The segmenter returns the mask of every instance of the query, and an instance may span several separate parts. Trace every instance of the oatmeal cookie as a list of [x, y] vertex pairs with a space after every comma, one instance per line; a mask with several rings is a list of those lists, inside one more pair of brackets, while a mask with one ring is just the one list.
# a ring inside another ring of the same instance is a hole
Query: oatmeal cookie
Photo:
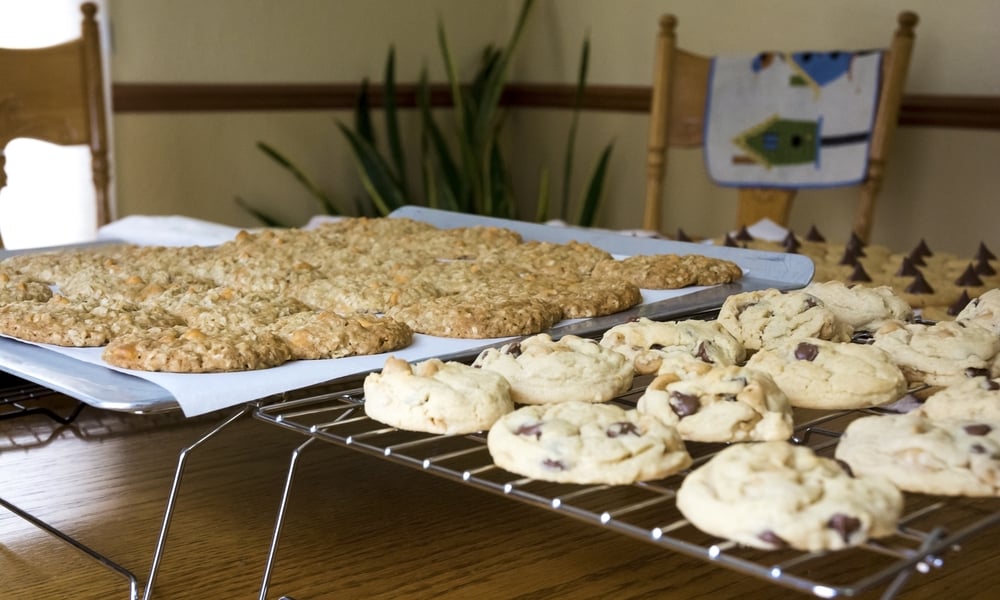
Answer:
[[331, 311], [305, 311], [281, 316], [266, 328], [285, 342], [290, 349], [293, 359], [328, 359], [349, 356], [379, 354], [408, 346], [412, 340], [412, 332], [409, 327], [388, 317], [381, 318], [370, 315], [341, 315]]
[[290, 349], [276, 336], [264, 331], [252, 331], [207, 333], [199, 329], [185, 326], [157, 327], [117, 337], [110, 342], [102, 353], [102, 357], [107, 363], [118, 367], [135, 370], [183, 373], [205, 373], [255, 370], [277, 366], [291, 359]]

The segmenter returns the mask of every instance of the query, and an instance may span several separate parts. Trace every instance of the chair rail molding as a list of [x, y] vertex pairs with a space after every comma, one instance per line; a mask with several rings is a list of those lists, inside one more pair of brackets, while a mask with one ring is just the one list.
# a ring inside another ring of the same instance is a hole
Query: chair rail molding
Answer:
[[[114, 113], [226, 112], [314, 110], [352, 110], [361, 86], [353, 83], [303, 84], [124, 83], [112, 84], [112, 104]], [[907, 94], [903, 97], [899, 120], [899, 126], [1000, 130], [1000, 96]], [[650, 86], [591, 85], [587, 87], [582, 103], [584, 110], [636, 113], [648, 112], [651, 93]], [[569, 84], [531, 83], [512, 83], [506, 87], [502, 100], [507, 106], [571, 110], [574, 102], [575, 88]], [[417, 84], [396, 84], [397, 106], [416, 107]], [[447, 84], [432, 84], [431, 89], [432, 106], [448, 106], [452, 102]], [[381, 85], [371, 84], [370, 90], [372, 106], [383, 105], [384, 90]]]

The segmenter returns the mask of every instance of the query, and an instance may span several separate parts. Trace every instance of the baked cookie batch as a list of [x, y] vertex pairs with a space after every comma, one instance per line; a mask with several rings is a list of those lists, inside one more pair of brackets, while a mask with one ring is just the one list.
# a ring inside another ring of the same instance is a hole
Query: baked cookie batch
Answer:
[[[364, 378], [365, 410], [369, 418], [400, 429], [448, 435], [484, 432], [495, 466], [525, 477], [559, 483], [618, 485], [682, 475], [676, 506], [690, 523], [706, 533], [760, 549], [836, 550], [895, 533], [906, 493], [1000, 497], [1000, 265], [983, 245], [972, 262], [933, 253], [923, 244], [905, 257], [853, 241], [837, 247], [812, 235], [780, 244], [726, 239], [726, 244], [807, 254], [818, 264], [815, 282], [798, 291], [760, 290], [731, 295], [713, 320], [653, 321], [643, 318], [617, 325], [595, 339], [545, 334], [559, 320], [613, 314], [642, 302], [641, 290], [730, 283], [743, 275], [735, 263], [698, 255], [616, 258], [591, 244], [527, 242], [509, 230], [482, 226], [443, 230], [413, 220], [357, 218], [309, 230], [246, 231], [222, 246], [176, 248], [116, 246], [70, 253], [19, 255], [0, 262], [0, 333], [29, 341], [69, 346], [101, 346], [107, 363], [131, 369], [196, 373], [267, 368], [288, 361], [390, 353], [382, 369]], [[390, 355], [412, 342], [414, 333], [459, 338], [519, 337], [484, 351], [470, 364], [433, 359], [411, 364]], [[835, 447], [824, 453], [792, 441], [796, 416], [805, 411], [857, 411]], [[699, 443], [726, 444], [707, 461], [695, 464], [686, 447]], [[921, 388], [914, 409], [902, 413], [898, 400]]]
[[[148, 247], [117, 245], [70, 252], [23, 254], [0, 261], [0, 334], [34, 342], [76, 347], [105, 347], [102, 358], [111, 365], [135, 370], [192, 373], [239, 371], [274, 367], [291, 360], [325, 359], [384, 353], [408, 346], [415, 333], [457, 338], [495, 338], [528, 335], [547, 330], [562, 319], [607, 315], [642, 303], [641, 289], [723, 284], [742, 277], [742, 270], [733, 262], [701, 256], [652, 255], [617, 260], [599, 247], [577, 242], [558, 244], [522, 240], [518, 233], [498, 227], [465, 227], [447, 230], [406, 218], [354, 218], [308, 230], [289, 229], [239, 233], [233, 240], [216, 247]], [[647, 268], [658, 277], [644, 277]]]
[[[940, 495], [1000, 496], [1000, 336], [994, 333], [1000, 289], [984, 292], [952, 321], [928, 322], [915, 317], [913, 309], [886, 287], [869, 288], [827, 281], [786, 293], [771, 289], [734, 294], [723, 303], [717, 320], [652, 321], [642, 318], [612, 327], [597, 340], [538, 334], [483, 351], [466, 370], [468, 381], [487, 372], [499, 374], [511, 385], [488, 400], [469, 395], [467, 402], [449, 405], [449, 417], [470, 424], [455, 434], [487, 430], [486, 443], [496, 466], [527, 478], [562, 483], [617, 485], [684, 475], [677, 491], [677, 507], [690, 523], [706, 533], [760, 549], [836, 550], [895, 533], [904, 505], [904, 492]], [[424, 414], [433, 401], [419, 392], [427, 385], [400, 385], [412, 372], [389, 361], [381, 374], [374, 373], [365, 380], [366, 396], [380, 399], [368, 412], [375, 419], [394, 426], [427, 431], [433, 421], [408, 427], [402, 421], [415, 410]], [[824, 454], [792, 441], [797, 411], [857, 411], [835, 448]], [[724, 443], [726, 447], [693, 469], [687, 443]], [[500, 396], [513, 402], [489, 425], [462, 415], [481, 414], [501, 403]], [[394, 387], [409, 408], [387, 415], [382, 398]], [[916, 409], [900, 413], [903, 397], [912, 399]], [[653, 377], [645, 386], [633, 387], [634, 377]], [[907, 393], [920, 388], [923, 403]], [[413, 375], [425, 368], [425, 363], [412, 366]]]

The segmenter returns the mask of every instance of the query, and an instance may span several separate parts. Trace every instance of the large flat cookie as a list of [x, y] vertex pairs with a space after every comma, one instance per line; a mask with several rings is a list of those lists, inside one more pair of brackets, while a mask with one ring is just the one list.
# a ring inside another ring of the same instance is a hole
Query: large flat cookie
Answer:
[[691, 460], [678, 433], [671, 427], [654, 418], [611, 404], [595, 404], [584, 402], [566, 402], [543, 406], [527, 406], [501, 417], [490, 429], [487, 440], [489, 450], [496, 465], [513, 473], [540, 480], [564, 483], [597, 484], [624, 484], [666, 477], [690, 466]]
[[717, 365], [729, 365], [741, 363], [745, 357], [745, 350], [742, 344], [717, 321], [688, 320], [659, 322], [644, 318], [617, 325], [605, 332], [600, 341], [602, 345], [622, 354], [633, 363], [636, 373], [645, 374], [658, 372], [665, 356], [677, 352], [684, 352], [707, 363]]
[[618, 260], [608, 259], [596, 264], [591, 275], [596, 278], [612, 277], [625, 279], [644, 289], [677, 289], [690, 286], [715, 285], [736, 281], [742, 277], [742, 269], [731, 261], [698, 255], [659, 254], [661, 255], [635, 255]]
[[747, 361], [747, 367], [761, 370], [769, 374], [788, 397], [792, 405], [798, 407], [834, 410], [870, 407], [895, 401], [904, 394], [907, 388], [906, 377], [886, 351], [870, 345], [830, 342], [813, 337], [796, 340], [787, 340], [759, 351]]
[[927, 494], [957, 496], [1000, 496], [1000, 423], [963, 420], [931, 421], [918, 410], [907, 414], [861, 417], [847, 426], [838, 444], [835, 457], [846, 462], [855, 474], [886, 477], [902, 490]]
[[55, 295], [46, 302], [26, 301], [12, 303], [0, 306], [0, 333], [28, 341], [71, 347], [95, 347], [104, 345], [117, 336], [154, 327], [170, 326], [182, 323], [180, 319], [161, 310], [149, 308], [141, 309], [138, 305], [108, 300], [70, 298], [60, 295]]
[[444, 337], [476, 339], [508, 337], [533, 334], [549, 329], [562, 318], [561, 310], [551, 303], [529, 298], [512, 298], [483, 293], [471, 293], [459, 295], [438, 297], [417, 304], [390, 309], [386, 315], [407, 324], [414, 332]]
[[542, 333], [496, 348], [485, 349], [474, 361], [474, 366], [499, 373], [510, 382], [514, 401], [520, 404], [547, 404], [568, 401], [604, 402], [629, 390], [633, 379], [633, 369], [625, 357], [591, 340], [569, 335], [555, 341], [547, 334]]
[[852, 330], [850, 326], [839, 321], [833, 312], [826, 308], [822, 301], [810, 294], [799, 291], [783, 293], [775, 288], [736, 294], [728, 297], [720, 309], [718, 321], [724, 327], [749, 350], [757, 350], [782, 340], [812, 337], [834, 341], [849, 341]]
[[102, 358], [111, 365], [133, 370], [184, 373], [204, 373], [255, 370], [277, 366], [291, 359], [291, 352], [285, 343], [275, 335], [263, 331], [230, 333], [222, 332], [209, 333], [185, 326], [163, 328], [157, 327], [117, 337], [110, 342], [102, 353]]
[[465, 434], [489, 429], [498, 418], [514, 410], [508, 382], [499, 374], [455, 362], [443, 362], [435, 358], [412, 365], [390, 356], [381, 372], [371, 373], [364, 381], [365, 411], [368, 416], [378, 421], [401, 429], [441, 434]]
[[405, 324], [386, 317], [381, 318], [366, 314], [342, 315], [329, 311], [306, 311], [280, 317], [266, 328], [287, 343], [294, 359], [327, 359], [361, 355], [379, 354], [408, 346], [412, 341], [412, 330]]
[[765, 372], [736, 366], [717, 366], [700, 375], [683, 378], [671, 373], [654, 378], [637, 402], [637, 409], [640, 413], [652, 415], [677, 428], [683, 439], [704, 442], [732, 442], [774, 440], [787, 440], [793, 433], [792, 407], [784, 393]]
[[834, 460], [818, 456], [810, 448], [779, 441], [769, 442], [736, 444], [723, 449], [704, 465], [686, 476], [677, 494], [677, 506], [685, 517], [702, 531], [749, 546], [764, 549], [794, 548], [809, 551], [834, 550], [861, 544], [870, 538], [882, 537], [894, 533], [903, 505], [902, 493], [884, 477], [854, 477]]

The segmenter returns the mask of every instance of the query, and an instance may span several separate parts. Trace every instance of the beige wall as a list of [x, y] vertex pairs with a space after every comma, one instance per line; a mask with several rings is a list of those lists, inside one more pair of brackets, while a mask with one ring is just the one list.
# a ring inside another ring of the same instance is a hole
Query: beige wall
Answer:
[[[520, 2], [487, 0], [286, 0], [279, 2], [260, 0], [109, 0], [115, 36], [111, 75], [118, 82], [354, 82], [365, 76], [379, 80], [388, 44], [396, 44], [400, 80], [413, 81], [424, 63], [437, 81], [442, 78], [434, 30], [438, 14], [444, 18], [454, 52], [465, 74], [472, 70], [479, 50], [486, 42], [502, 43], [513, 23]], [[887, 44], [898, 11], [908, 7], [922, 16], [907, 91], [911, 93], [1000, 95], [1000, 77], [993, 58], [1000, 54], [1000, 4], [992, 0], [937, 1], [711, 0], [539, 0], [512, 71], [514, 81], [572, 83], [582, 37], [589, 31], [592, 45], [590, 81], [597, 84], [648, 85], [651, 79], [653, 38], [658, 15], [669, 10], [678, 15], [681, 44], [703, 53], [746, 52], [767, 48], [861, 47]], [[303, 221], [312, 211], [310, 200], [294, 181], [253, 147], [259, 139], [276, 145], [348, 205], [361, 193], [351, 160], [333, 122], [351, 115], [326, 111], [117, 115], [115, 123], [119, 215], [179, 213], [244, 226], [255, 224], [232, 200], [237, 194], [292, 221]], [[904, 251], [924, 237], [933, 248], [968, 253], [980, 239], [1000, 249], [1000, 206], [996, 201], [1000, 133], [903, 127], [897, 137], [875, 223], [874, 240]], [[582, 116], [577, 172], [581, 180], [606, 142], [616, 143], [600, 225], [627, 229], [640, 225], [647, 115], [588, 112]], [[667, 231], [679, 226], [690, 232], [717, 233], [733, 222], [735, 208], [730, 191], [714, 188], [707, 180], [697, 151], [672, 152], [666, 204]], [[511, 116], [509, 153], [523, 197], [533, 195], [540, 168], [560, 169], [568, 116], [557, 111], [520, 109]], [[792, 228], [802, 231], [814, 222], [832, 238], [847, 235], [856, 195], [846, 190], [802, 193], [793, 212]]]

